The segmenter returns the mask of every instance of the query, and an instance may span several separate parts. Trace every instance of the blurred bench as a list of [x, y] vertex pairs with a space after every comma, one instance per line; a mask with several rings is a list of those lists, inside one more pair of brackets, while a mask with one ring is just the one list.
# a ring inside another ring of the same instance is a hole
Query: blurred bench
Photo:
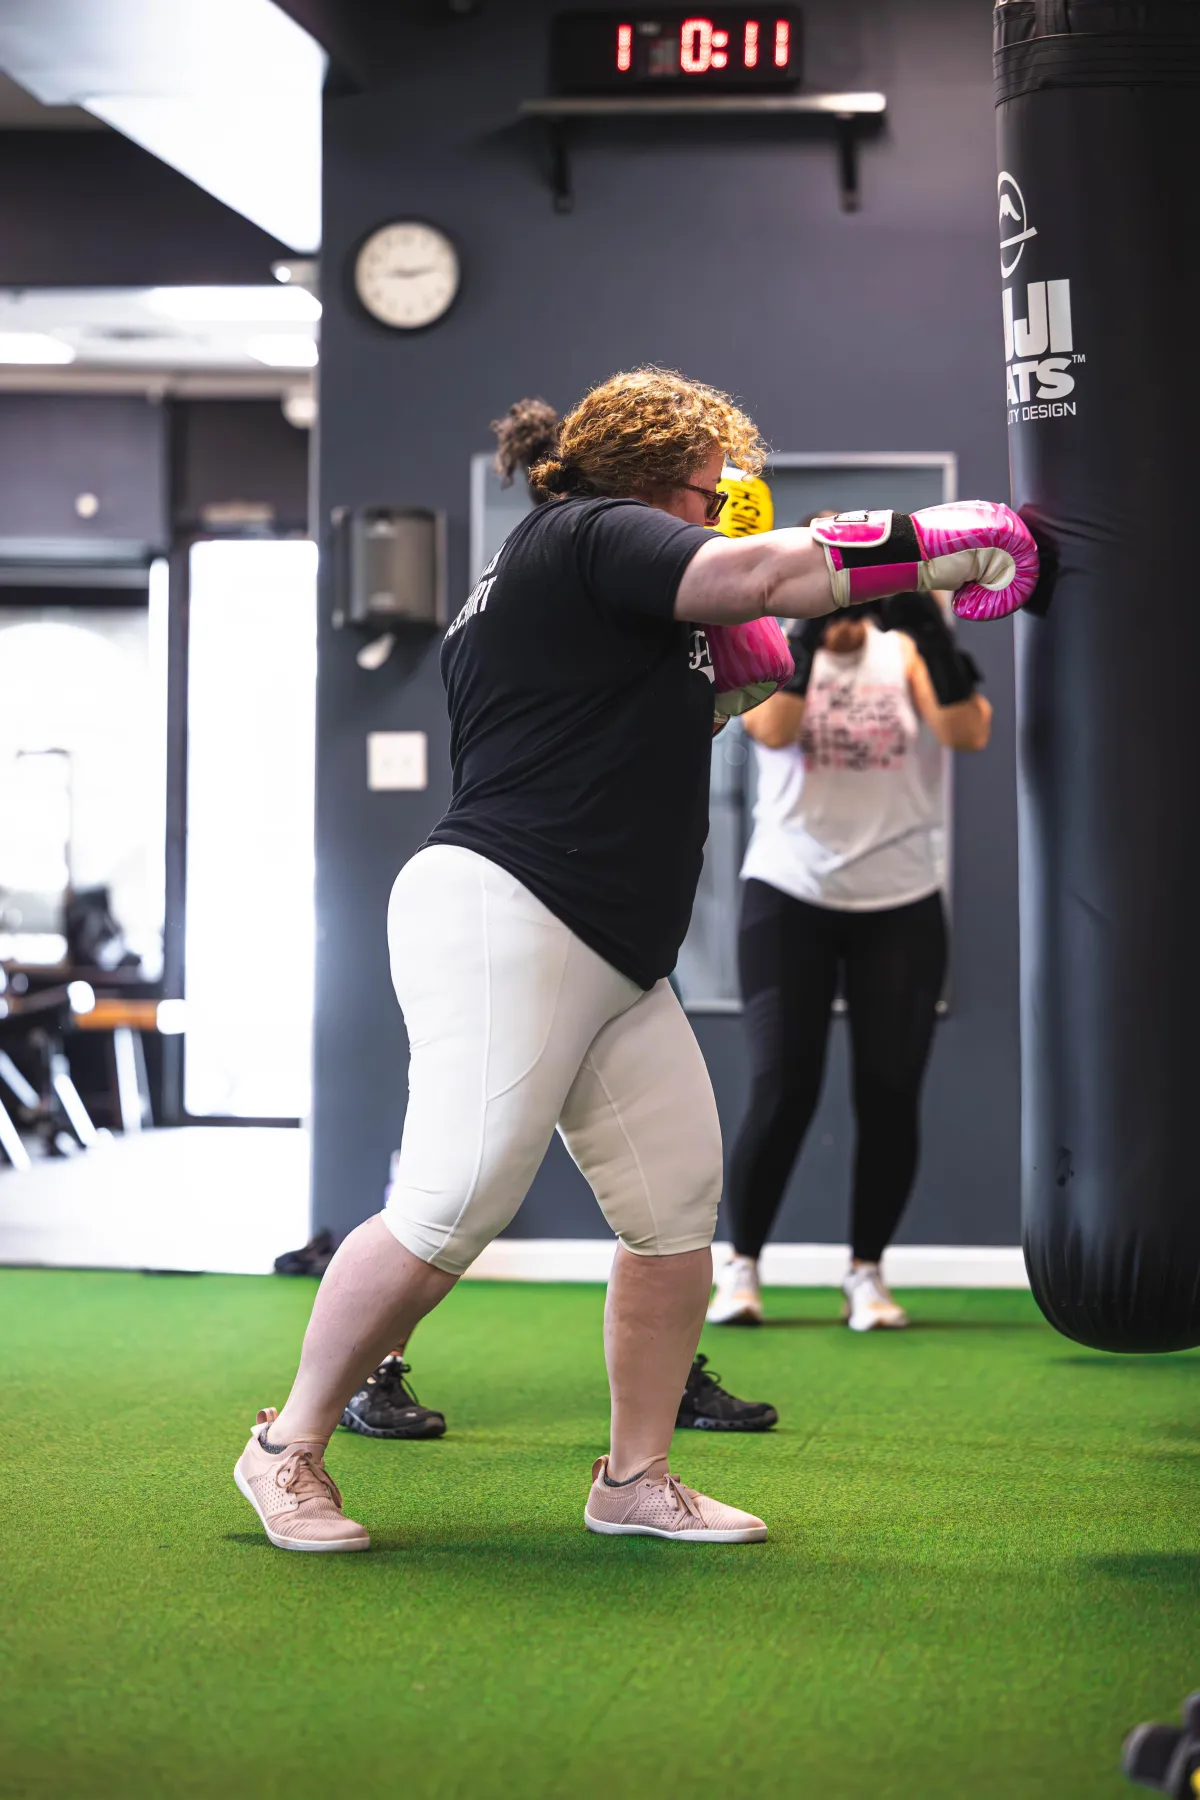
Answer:
[[91, 1011], [75, 1014], [72, 1020], [73, 1030], [110, 1032], [112, 1036], [112, 1067], [116, 1115], [124, 1132], [136, 1132], [154, 1123], [141, 1033], [158, 1029], [158, 1003], [156, 999], [98, 996]]
[[[105, 971], [54, 965], [0, 965], [0, 1158], [23, 1170], [30, 1165], [21, 1130], [36, 1132], [53, 1152], [93, 1146], [98, 1135], [92, 1109], [102, 1122], [136, 1133], [155, 1124], [143, 1034], [159, 1030], [160, 986], [139, 980], [127, 970]], [[83, 1055], [85, 1037], [108, 1036], [108, 1045], [93, 1041], [93, 1055]], [[77, 1044], [72, 1071], [71, 1039]], [[85, 1105], [79, 1087], [90, 1097]], [[64, 1131], [72, 1142], [61, 1141]]]
[[53, 1153], [78, 1145], [83, 1150], [95, 1146], [97, 1130], [75, 1086], [62, 1039], [80, 1009], [91, 1009], [95, 997], [87, 983], [55, 983], [31, 992], [16, 992], [4, 971], [0, 972], [0, 1147], [14, 1168], [27, 1170], [31, 1159], [2, 1096], [5, 1089], [17, 1103], [21, 1122], [38, 1134]]

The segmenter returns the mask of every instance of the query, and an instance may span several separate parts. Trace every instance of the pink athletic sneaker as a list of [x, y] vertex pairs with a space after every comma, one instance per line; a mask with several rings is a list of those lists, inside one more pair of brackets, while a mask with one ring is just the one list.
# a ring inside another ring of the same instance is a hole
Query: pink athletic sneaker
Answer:
[[642, 1535], [704, 1543], [743, 1543], [764, 1541], [768, 1533], [764, 1521], [685, 1487], [670, 1473], [644, 1474], [619, 1485], [606, 1482], [608, 1458], [602, 1455], [593, 1466], [593, 1483], [585, 1509], [585, 1525], [594, 1533], [614, 1535]]
[[234, 1479], [238, 1489], [258, 1514], [270, 1543], [281, 1549], [308, 1552], [344, 1552], [369, 1550], [370, 1536], [362, 1526], [343, 1515], [341, 1493], [324, 1467], [322, 1444], [298, 1442], [274, 1454], [263, 1447], [259, 1434], [278, 1417], [275, 1408], [259, 1411], [249, 1442], [235, 1466]]

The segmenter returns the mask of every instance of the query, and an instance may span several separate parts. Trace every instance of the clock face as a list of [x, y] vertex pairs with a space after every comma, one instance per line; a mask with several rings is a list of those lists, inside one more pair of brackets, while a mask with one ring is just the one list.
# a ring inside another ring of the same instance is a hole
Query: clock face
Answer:
[[459, 261], [454, 246], [441, 231], [423, 222], [410, 220], [393, 222], [374, 231], [359, 250], [354, 267], [354, 288], [361, 303], [372, 316], [389, 327], [408, 331], [430, 325], [444, 315], [457, 295], [460, 279]]

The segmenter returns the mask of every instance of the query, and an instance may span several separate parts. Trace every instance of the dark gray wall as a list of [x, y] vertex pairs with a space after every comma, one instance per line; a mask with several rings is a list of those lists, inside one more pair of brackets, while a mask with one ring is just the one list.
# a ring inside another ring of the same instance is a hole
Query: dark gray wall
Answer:
[[[131, 396], [0, 393], [0, 559], [15, 561], [47, 557], [143, 560], [165, 548], [169, 538], [166, 498], [165, 417], [161, 404]], [[93, 517], [80, 518], [75, 503], [81, 494], [92, 494], [99, 504]]]
[[176, 534], [212, 529], [206, 509], [244, 502], [269, 510], [271, 527], [278, 533], [305, 533], [309, 527], [309, 433], [289, 424], [277, 399], [181, 400], [171, 405], [171, 510]]
[[[286, 422], [278, 399], [180, 400], [161, 403], [130, 395], [0, 393], [0, 561], [64, 558], [110, 560], [121, 553], [134, 560], [165, 551], [174, 536], [209, 528], [205, 508], [243, 501], [268, 508], [275, 531], [304, 534], [309, 524], [309, 435]], [[81, 493], [93, 493], [99, 502], [95, 517], [80, 519], [75, 502]]]
[[[577, 210], [553, 213], [544, 184], [544, 144], [533, 126], [513, 124], [519, 100], [544, 91], [545, 4], [486, 9], [454, 30], [412, 27], [409, 73], [390, 88], [327, 102], [320, 508], [389, 500], [444, 508], [450, 513], [452, 594], [466, 589], [467, 457], [488, 443], [487, 422], [521, 393], [542, 393], [561, 407], [616, 368], [652, 358], [739, 393], [778, 450], [956, 450], [963, 492], [1001, 498], [1008, 494], [995, 257], [995, 174], [988, 7], [980, 0], [817, 0], [808, 6], [809, 86], [883, 89], [890, 99], [887, 132], [864, 152], [862, 212], [839, 212], [830, 144], [777, 127], [686, 124], [589, 127], [576, 152]], [[315, 1211], [318, 1222], [344, 1230], [375, 1207], [402, 1123], [405, 1044], [387, 976], [384, 924], [388, 888], [447, 800], [444, 708], [434, 644], [415, 645], [374, 676], [355, 669], [354, 647], [324, 624], [320, 657], [318, 803], [319, 949], [315, 1129]], [[925, 1164], [903, 1235], [912, 1242], [1016, 1242], [1018, 1125], [1016, 892], [1010, 629], [966, 628], [998, 715], [990, 752], [960, 765], [957, 792], [954, 1014], [940, 1029], [928, 1090]], [[345, 267], [359, 239], [381, 221], [409, 213], [435, 220], [459, 243], [465, 275], [461, 299], [441, 325], [407, 340], [372, 327], [348, 298]], [[843, 1239], [850, 1134], [840, 1034], [825, 1103], [777, 1230], [783, 1239]], [[587, 1235], [603, 1230], [589, 1194], [556, 1146], [514, 1229], [526, 1235]], [[364, 734], [378, 728], [424, 728], [431, 736], [432, 785], [425, 795], [368, 794]], [[729, 1135], [743, 1103], [741, 1025], [735, 1018], [697, 1020]]]

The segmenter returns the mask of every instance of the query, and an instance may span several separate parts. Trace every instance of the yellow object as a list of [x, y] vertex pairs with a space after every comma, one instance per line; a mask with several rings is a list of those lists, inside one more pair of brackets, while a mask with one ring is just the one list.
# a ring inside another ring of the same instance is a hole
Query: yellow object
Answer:
[[726, 493], [729, 497], [716, 527], [724, 535], [735, 538], [767, 531], [773, 528], [774, 514], [771, 492], [766, 482], [760, 478], [744, 478], [722, 477], [717, 484], [718, 491]]

